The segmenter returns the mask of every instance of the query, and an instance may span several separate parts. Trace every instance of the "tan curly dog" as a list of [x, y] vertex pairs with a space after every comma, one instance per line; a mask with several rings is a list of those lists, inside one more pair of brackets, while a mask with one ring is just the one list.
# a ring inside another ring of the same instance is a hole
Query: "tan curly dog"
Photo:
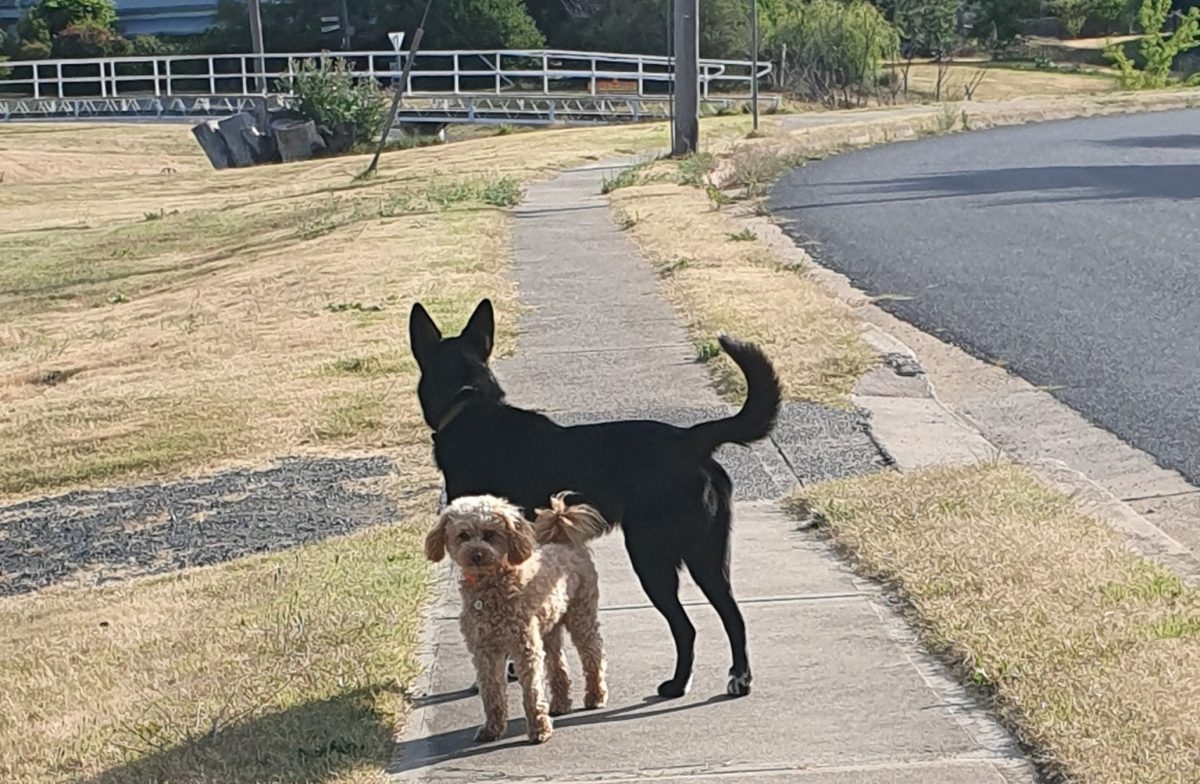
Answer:
[[[567, 713], [571, 709], [570, 684], [563, 644], [563, 629], [569, 632], [579, 654], [586, 680], [585, 708], [601, 707], [607, 698], [605, 657], [598, 619], [598, 577], [586, 543], [609, 529], [598, 511], [584, 504], [567, 505], [564, 492], [553, 496], [549, 509], [539, 509], [532, 527], [520, 509], [505, 500], [489, 495], [461, 497], [449, 504], [425, 540], [426, 557], [437, 563], [448, 554], [461, 571], [460, 591], [464, 603], [459, 622], [468, 648], [473, 656], [486, 721], [475, 736], [478, 741], [492, 741], [502, 736], [507, 724], [506, 661], [514, 661], [522, 689], [529, 740], [537, 744], [548, 740], [554, 728], [550, 717]], [[549, 704], [545, 697], [545, 680], [549, 679]]]

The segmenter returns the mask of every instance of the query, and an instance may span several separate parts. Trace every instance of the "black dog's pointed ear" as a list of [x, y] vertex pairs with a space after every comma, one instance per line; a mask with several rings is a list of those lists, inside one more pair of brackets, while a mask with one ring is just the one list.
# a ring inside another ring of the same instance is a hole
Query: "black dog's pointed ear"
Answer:
[[426, 310], [420, 303], [416, 302], [411, 309], [409, 327], [411, 350], [419, 366], [424, 369], [426, 360], [431, 352], [440, 342], [443, 335]]
[[484, 299], [477, 306], [460, 336], [476, 351], [481, 359], [486, 361], [490, 356], [494, 342], [494, 315], [492, 303], [489, 299]]

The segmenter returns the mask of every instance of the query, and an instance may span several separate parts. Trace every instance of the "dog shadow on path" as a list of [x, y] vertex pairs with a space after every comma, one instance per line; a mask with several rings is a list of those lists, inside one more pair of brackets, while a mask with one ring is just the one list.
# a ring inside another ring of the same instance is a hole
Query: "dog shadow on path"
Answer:
[[[400, 743], [397, 747], [396, 761], [388, 771], [392, 775], [419, 770], [448, 762], [458, 762], [495, 752], [529, 745], [526, 737], [524, 717], [509, 720], [504, 737], [499, 741], [484, 744], [475, 741], [474, 736], [478, 726], [474, 725]], [[736, 699], [720, 693], [701, 702], [674, 704], [656, 697], [647, 697], [642, 702], [591, 711], [577, 709], [571, 713], [554, 719], [555, 734], [565, 729], [590, 725], [644, 719], [700, 708]], [[469, 689], [429, 696], [417, 701], [417, 705], [434, 705], [452, 701], [465, 694], [475, 695]], [[562, 741], [556, 737], [548, 741], [551, 745]], [[659, 704], [667, 707], [655, 708]]]

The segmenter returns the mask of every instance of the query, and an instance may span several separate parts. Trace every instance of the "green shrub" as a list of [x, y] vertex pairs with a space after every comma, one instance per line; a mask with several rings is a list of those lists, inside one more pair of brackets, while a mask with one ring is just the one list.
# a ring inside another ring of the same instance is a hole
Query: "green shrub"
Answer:
[[345, 60], [339, 59], [292, 61], [292, 74], [283, 86], [295, 95], [295, 109], [318, 125], [331, 129], [339, 123], [349, 123], [353, 126], [356, 142], [374, 140], [382, 130], [386, 110], [383, 91], [373, 79], [357, 77]]
[[865, 0], [852, 0], [844, 4], [835, 0], [808, 0], [787, 12], [776, 28], [768, 45], [775, 49], [787, 46], [786, 87], [802, 100], [819, 101], [827, 105], [861, 105], [882, 86], [881, 76], [884, 64], [897, 55], [899, 44], [898, 30], [887, 21], [876, 7]]
[[41, 0], [29, 10], [44, 22], [51, 35], [57, 35], [70, 27], [83, 24], [89, 24], [115, 31], [117, 17], [115, 5], [111, 0]]
[[1190, 9], [1174, 32], [1168, 36], [1162, 31], [1171, 8], [1171, 0], [1142, 0], [1138, 15], [1143, 34], [1139, 42], [1139, 49], [1145, 64], [1140, 70], [1119, 44], [1110, 45], [1105, 51], [1105, 57], [1111, 61], [1119, 71], [1123, 87], [1127, 89], [1155, 89], [1165, 87], [1171, 79], [1171, 66], [1178, 54], [1200, 45], [1200, 8], [1194, 7]]
[[102, 24], [91, 20], [70, 25], [54, 36], [50, 53], [56, 58], [84, 58], [125, 56], [132, 53], [132, 46], [129, 41]]
[[15, 60], [40, 60], [49, 58], [51, 53], [51, 44], [40, 41], [22, 41], [17, 51]]

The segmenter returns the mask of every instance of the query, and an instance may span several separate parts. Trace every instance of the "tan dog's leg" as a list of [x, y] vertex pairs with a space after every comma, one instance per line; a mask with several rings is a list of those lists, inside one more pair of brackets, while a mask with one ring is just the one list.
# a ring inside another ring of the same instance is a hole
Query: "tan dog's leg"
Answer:
[[525, 632], [522, 649], [516, 659], [518, 678], [522, 687], [526, 720], [529, 739], [533, 743], [542, 743], [550, 738], [553, 730], [544, 694], [545, 667], [544, 660], [545, 653], [541, 633], [535, 621]]
[[606, 660], [603, 643], [599, 628], [597, 601], [594, 597], [591, 601], [586, 601], [573, 605], [564, 618], [564, 622], [579, 653], [585, 677], [585, 709], [591, 709], [601, 707], [606, 703], [608, 694], [606, 683]]
[[475, 740], [481, 742], [494, 741], [502, 736], [506, 728], [507, 720], [507, 702], [506, 691], [507, 681], [505, 674], [506, 657], [501, 652], [477, 652], [474, 656], [479, 691], [483, 703], [485, 719], [484, 725], [476, 732]]
[[559, 623], [544, 637], [545, 651], [545, 665], [550, 694], [550, 705], [549, 712], [551, 716], [559, 716], [571, 712], [571, 685], [563, 642], [563, 626]]

